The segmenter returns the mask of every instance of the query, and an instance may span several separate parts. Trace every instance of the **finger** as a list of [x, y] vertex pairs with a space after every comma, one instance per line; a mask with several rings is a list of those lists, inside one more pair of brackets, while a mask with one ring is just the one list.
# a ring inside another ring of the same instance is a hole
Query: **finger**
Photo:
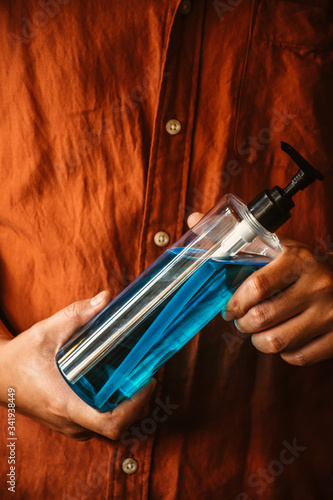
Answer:
[[325, 334], [306, 344], [299, 349], [292, 351], [285, 352], [280, 354], [281, 358], [290, 364], [298, 366], [304, 366], [312, 364], [329, 359], [333, 358], [333, 331]]
[[287, 252], [254, 273], [244, 281], [229, 300], [222, 314], [224, 319], [227, 321], [233, 320], [244, 316], [250, 308], [263, 301], [273, 296], [295, 283], [302, 273], [302, 268], [295, 263], [291, 255]]
[[322, 324], [321, 323], [315, 308], [310, 308], [302, 313], [275, 327], [260, 333], [253, 334], [251, 340], [254, 346], [260, 351], [264, 353], [279, 353], [288, 350], [293, 350], [301, 346], [315, 338], [323, 334], [327, 326]]
[[86, 441], [90, 439], [97, 434], [80, 426], [72, 423], [68, 429], [64, 428], [63, 419], [59, 417], [59, 422], [52, 421], [52, 422], [42, 416], [38, 416], [34, 414], [29, 411], [26, 411], [22, 408], [18, 408], [20, 414], [24, 415], [28, 417], [32, 418], [40, 423], [54, 431], [61, 433], [67, 437], [77, 440], [82, 441]]
[[74, 404], [69, 409], [71, 419], [77, 424], [96, 433], [100, 434], [110, 439], [115, 440], [119, 439], [124, 431], [137, 420], [147, 414], [149, 407], [149, 401], [156, 384], [156, 379], [151, 379], [150, 382], [143, 387], [130, 398], [119, 405], [111, 412], [101, 413], [87, 405], [76, 396]]
[[197, 212], [195, 212], [190, 215], [187, 220], [187, 225], [188, 223], [189, 228], [191, 228], [200, 221], [204, 214]]
[[269, 299], [267, 299], [250, 308], [244, 316], [235, 321], [235, 325], [240, 332], [245, 333], [256, 333], [265, 330], [281, 323], [303, 312], [309, 306], [309, 300], [304, 293], [300, 284], [301, 279], [298, 282], [286, 289], [281, 293]]
[[80, 434], [79, 436], [72, 438], [75, 439], [76, 441], [80, 441], [84, 442], [89, 440], [96, 436], [96, 434], [94, 433], [83, 433], [85, 434]]
[[34, 328], [40, 329], [48, 338], [53, 340], [59, 348], [63, 345], [66, 340], [79, 328], [83, 326], [95, 316], [99, 311], [105, 307], [110, 300], [110, 293], [106, 291], [103, 291], [91, 299], [75, 302], [48, 318], [36, 324]]
[[131, 424], [137, 420], [146, 416], [149, 411], [149, 405], [150, 399], [154, 390], [156, 386], [156, 380], [152, 378], [149, 382], [138, 391], [130, 398], [126, 400], [115, 408], [113, 411], [113, 418], [117, 419], [122, 429], [121, 433], [128, 429]]
[[75, 431], [71, 430], [70, 432], [64, 432], [60, 430], [65, 436], [75, 440], [78, 441], [87, 441], [91, 439], [96, 436], [96, 433], [95, 433], [91, 431], [87, 431], [87, 429], [82, 428], [78, 425], [75, 429]]

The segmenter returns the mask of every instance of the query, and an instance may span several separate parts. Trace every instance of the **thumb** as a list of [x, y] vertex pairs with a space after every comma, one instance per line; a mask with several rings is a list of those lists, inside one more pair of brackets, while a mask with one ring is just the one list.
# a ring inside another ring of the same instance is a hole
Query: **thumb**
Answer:
[[75, 302], [46, 319], [34, 325], [40, 330], [50, 339], [53, 339], [59, 349], [70, 337], [73, 333], [87, 323], [99, 312], [104, 308], [111, 299], [110, 292], [104, 291], [89, 299]]
[[198, 212], [194, 212], [189, 216], [187, 220], [187, 225], [188, 223], [189, 228], [191, 228], [200, 221], [204, 214]]

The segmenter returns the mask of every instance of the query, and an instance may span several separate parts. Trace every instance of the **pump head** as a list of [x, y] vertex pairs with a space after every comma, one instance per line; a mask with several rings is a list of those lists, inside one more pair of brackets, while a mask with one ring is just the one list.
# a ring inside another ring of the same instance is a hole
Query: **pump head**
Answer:
[[270, 190], [264, 190], [248, 204], [248, 208], [252, 214], [258, 221], [263, 226], [269, 231], [274, 232], [286, 222], [291, 216], [290, 211], [295, 205], [292, 199], [297, 192], [304, 189], [316, 180], [322, 181], [325, 177], [317, 170], [290, 145], [281, 141], [281, 149], [289, 155], [299, 168], [298, 172], [293, 176], [291, 181], [283, 190], [280, 186], [276, 186]]

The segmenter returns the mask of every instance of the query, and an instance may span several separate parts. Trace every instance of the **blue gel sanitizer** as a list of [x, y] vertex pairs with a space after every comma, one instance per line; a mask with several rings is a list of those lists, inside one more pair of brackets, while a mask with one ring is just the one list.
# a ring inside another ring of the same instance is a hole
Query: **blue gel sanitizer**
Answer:
[[140, 389], [162, 365], [222, 310], [235, 290], [248, 276], [280, 255], [282, 249], [276, 235], [272, 233], [287, 220], [294, 205], [292, 198], [296, 192], [306, 187], [316, 179], [322, 179], [321, 175], [288, 144], [282, 142], [282, 148], [301, 168], [286, 188], [282, 189], [277, 186], [260, 194], [247, 206], [233, 195], [227, 195], [190, 230], [168, 249], [119, 295], [86, 325], [77, 332], [59, 351], [56, 359], [61, 374], [76, 394], [92, 407], [102, 412], [109, 411]]

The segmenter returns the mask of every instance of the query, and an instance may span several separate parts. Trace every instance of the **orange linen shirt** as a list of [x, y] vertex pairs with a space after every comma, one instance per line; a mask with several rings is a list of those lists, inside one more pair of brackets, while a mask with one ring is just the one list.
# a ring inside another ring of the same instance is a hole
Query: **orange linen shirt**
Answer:
[[[0, 5], [0, 182], [0, 299], [2, 320], [14, 336], [74, 301], [109, 288], [115, 296], [165, 250], [154, 243], [154, 234], [164, 230], [174, 243], [184, 231], [186, 216], [194, 210], [205, 212], [228, 191], [248, 202], [262, 189], [288, 183], [296, 168], [280, 150], [280, 140], [288, 141], [325, 174], [325, 183], [316, 183], [297, 197], [292, 219], [284, 227], [282, 233], [313, 246], [319, 252], [332, 249], [333, 214], [332, 141], [332, 6], [330, 0], [191, 0], [1, 0]], [[87, 442], [75, 442], [24, 416], [16, 416], [16, 494], [8, 491], [7, 409], [0, 408], [0, 497], [39, 500], [110, 499], [197, 500], [331, 500], [333, 496], [332, 468], [333, 430], [333, 360], [302, 368], [287, 365], [278, 355], [265, 355], [255, 350], [250, 341], [238, 338], [234, 327], [217, 317], [157, 373], [158, 383], [149, 418], [136, 423], [117, 443], [98, 436]], [[172, 135], [165, 129], [168, 120], [179, 120], [180, 132]], [[128, 458], [136, 460], [128, 463], [136, 473], [128, 474], [123, 462]]]

